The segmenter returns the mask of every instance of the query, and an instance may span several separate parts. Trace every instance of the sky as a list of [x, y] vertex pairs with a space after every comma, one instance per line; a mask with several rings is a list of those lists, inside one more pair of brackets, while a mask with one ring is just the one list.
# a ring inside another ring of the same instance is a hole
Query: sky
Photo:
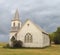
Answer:
[[13, 19], [15, 11], [16, 11], [17, 8], [19, 12], [20, 19], [22, 22], [23, 23], [27, 20], [25, 19], [30, 19], [31, 20], [38, 25], [44, 30], [49, 33], [51, 33], [55, 31], [56, 31], [57, 27], [59, 27], [60, 25], [60, 0], [0, 0], [0, 42], [9, 42], [9, 36], [10, 38], [9, 33], [11, 28], [10, 24], [11, 26], [11, 20]]

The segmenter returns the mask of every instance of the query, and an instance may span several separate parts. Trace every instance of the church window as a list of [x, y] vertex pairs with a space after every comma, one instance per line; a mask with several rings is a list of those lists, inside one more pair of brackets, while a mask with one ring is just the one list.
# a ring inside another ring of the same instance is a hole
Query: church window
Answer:
[[13, 23], [14, 28], [15, 27], [15, 23]]
[[29, 33], [28, 32], [25, 36], [25, 43], [32, 43], [32, 35]]

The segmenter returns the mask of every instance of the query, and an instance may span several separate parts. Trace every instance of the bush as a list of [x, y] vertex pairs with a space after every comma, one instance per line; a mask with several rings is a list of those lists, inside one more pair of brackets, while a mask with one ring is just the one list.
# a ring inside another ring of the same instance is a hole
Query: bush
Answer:
[[21, 48], [22, 46], [22, 41], [18, 40], [19, 41], [16, 40], [14, 41], [13, 42], [13, 47], [12, 47], [8, 44], [7, 43], [4, 47], [3, 45], [3, 48]]
[[22, 41], [18, 40], [19, 41], [15, 41], [13, 44], [13, 47], [16, 48], [21, 48], [22, 46]]
[[10, 48], [9, 44], [5, 44], [7, 45], [3, 46], [3, 48]]
[[12, 36], [11, 41], [12, 45], [11, 43], [12, 46], [10, 47], [14, 48], [18, 48], [22, 47], [22, 43], [23, 45], [22, 41], [18, 40], [16, 40], [14, 36]]
[[19, 41], [16, 40], [11, 42], [14, 43], [12, 45], [13, 47], [11, 48], [21, 48], [22, 46], [22, 41], [18, 40]]

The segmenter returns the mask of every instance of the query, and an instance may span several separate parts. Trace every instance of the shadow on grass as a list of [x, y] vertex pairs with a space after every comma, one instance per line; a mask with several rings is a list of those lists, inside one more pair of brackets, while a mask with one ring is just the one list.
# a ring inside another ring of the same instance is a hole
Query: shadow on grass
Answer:
[[52, 46], [48, 46], [44, 47], [18, 47], [20, 48], [14, 47], [4, 47], [2, 48], [9, 49], [43, 49], [51, 47]]

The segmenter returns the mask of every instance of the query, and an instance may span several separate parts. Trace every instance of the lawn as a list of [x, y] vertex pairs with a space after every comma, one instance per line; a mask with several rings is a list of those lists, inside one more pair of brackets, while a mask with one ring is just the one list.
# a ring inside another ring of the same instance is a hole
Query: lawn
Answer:
[[60, 55], [60, 45], [53, 45], [50, 47], [42, 49], [13, 49], [3, 48], [1, 47], [5, 44], [0, 44], [0, 55]]

